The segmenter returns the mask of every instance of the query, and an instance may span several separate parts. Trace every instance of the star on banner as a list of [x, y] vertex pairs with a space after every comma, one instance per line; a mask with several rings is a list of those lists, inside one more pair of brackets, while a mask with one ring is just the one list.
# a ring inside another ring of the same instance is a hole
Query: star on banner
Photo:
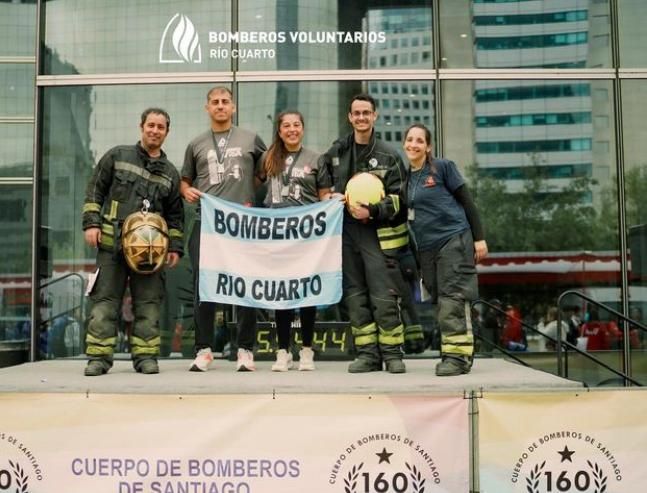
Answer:
[[384, 447], [382, 451], [382, 452], [374, 454], [378, 456], [380, 460], [379, 460], [378, 464], [380, 464], [383, 462], [390, 464], [390, 456], [394, 455], [392, 454], [394, 453], [388, 453]]
[[565, 446], [563, 451], [558, 451], [558, 453], [562, 458], [560, 463], [562, 463], [566, 461], [567, 460], [572, 463], [572, 456], [575, 452], [574, 451], [570, 451], [567, 446]]

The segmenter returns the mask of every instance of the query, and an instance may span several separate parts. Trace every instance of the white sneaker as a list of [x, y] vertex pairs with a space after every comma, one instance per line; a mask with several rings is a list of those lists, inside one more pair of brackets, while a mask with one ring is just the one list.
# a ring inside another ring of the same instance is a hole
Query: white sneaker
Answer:
[[252, 351], [247, 350], [239, 347], [237, 355], [237, 371], [255, 371], [254, 357]]
[[292, 354], [284, 349], [279, 349], [276, 354], [276, 362], [272, 366], [272, 371], [281, 372], [285, 372], [293, 368], [293, 359]]
[[310, 347], [305, 347], [300, 350], [299, 355], [299, 364], [298, 371], [310, 371], [315, 370], [314, 359], [314, 352]]
[[200, 372], [204, 372], [208, 370], [214, 358], [210, 348], [208, 347], [199, 350], [190, 368], [190, 371]]

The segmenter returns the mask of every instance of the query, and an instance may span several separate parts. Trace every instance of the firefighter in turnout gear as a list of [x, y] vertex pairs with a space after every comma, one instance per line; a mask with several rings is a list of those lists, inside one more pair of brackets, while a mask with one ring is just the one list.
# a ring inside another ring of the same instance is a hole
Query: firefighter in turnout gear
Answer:
[[[112, 367], [114, 348], [117, 338], [120, 307], [128, 281], [132, 296], [135, 318], [130, 344], [135, 371], [147, 374], [159, 373], [157, 361], [160, 348], [160, 306], [164, 293], [164, 278], [160, 264], [165, 260], [167, 267], [174, 267], [183, 253], [183, 205], [179, 191], [179, 174], [160, 147], [169, 133], [170, 119], [164, 109], [148, 108], [141, 116], [141, 140], [137, 144], [118, 146], [110, 150], [101, 158], [87, 186], [82, 220], [85, 240], [88, 245], [98, 249], [96, 277], [89, 289], [93, 304], [87, 325], [86, 350], [89, 360], [85, 370], [85, 376], [97, 376], [106, 373]], [[136, 244], [148, 251], [147, 261], [142, 264], [142, 259], [132, 258], [130, 266], [124, 255], [122, 236], [144, 225], [149, 229], [148, 234], [137, 239]], [[126, 217], [143, 210], [152, 217], [129, 222], [128, 231], [122, 231]], [[168, 235], [168, 253], [162, 248]], [[150, 245], [142, 245], [148, 237]]]
[[[358, 95], [353, 98], [349, 107], [348, 117], [353, 129], [352, 133], [336, 141], [322, 157], [333, 177], [333, 188], [336, 195], [347, 203], [344, 219], [342, 243], [342, 260], [344, 299], [349, 315], [357, 357], [348, 368], [349, 373], [359, 373], [382, 370], [384, 364], [390, 373], [404, 373], [406, 369], [402, 359], [404, 337], [398, 302], [398, 293], [391, 270], [399, 269], [397, 260], [389, 257], [384, 253], [408, 245], [406, 215], [402, 216], [403, 195], [406, 175], [402, 161], [396, 151], [375, 137], [374, 124], [377, 117], [375, 102], [370, 95]], [[382, 199], [373, 204], [353, 200], [353, 190], [347, 190], [348, 183], [357, 173], [369, 173], [379, 179], [384, 190]], [[349, 191], [348, 198], [343, 197]]]

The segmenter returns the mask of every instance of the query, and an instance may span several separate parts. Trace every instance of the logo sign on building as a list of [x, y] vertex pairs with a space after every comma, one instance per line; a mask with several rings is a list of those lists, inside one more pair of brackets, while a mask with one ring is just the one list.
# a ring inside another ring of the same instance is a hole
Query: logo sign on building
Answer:
[[[222, 31], [208, 30], [204, 38], [208, 43], [206, 59], [271, 59], [276, 58], [277, 52], [276, 47], [281, 44], [306, 45], [320, 45], [385, 44], [387, 39], [385, 31]], [[162, 32], [159, 49], [159, 63], [202, 63], [202, 51], [199, 34], [194, 24], [187, 15], [176, 12], [167, 23]]]
[[164, 29], [161, 39], [159, 49], [159, 63], [202, 63], [202, 53], [198, 34], [194, 25], [188, 17], [177, 12], [169, 21]]

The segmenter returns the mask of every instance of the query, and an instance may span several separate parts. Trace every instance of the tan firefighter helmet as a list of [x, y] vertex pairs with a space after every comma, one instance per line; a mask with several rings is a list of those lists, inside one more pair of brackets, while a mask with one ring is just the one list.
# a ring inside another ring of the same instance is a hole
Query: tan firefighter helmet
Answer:
[[159, 214], [148, 212], [149, 202], [145, 200], [143, 209], [126, 217], [122, 227], [122, 243], [124, 255], [127, 263], [132, 270], [141, 274], [153, 274], [162, 268], [166, 260], [169, 244], [168, 228], [165, 220]]
[[375, 204], [381, 201], [385, 195], [384, 186], [381, 180], [376, 176], [367, 172], [361, 172], [354, 175], [348, 182], [346, 186], [346, 202], [348, 207], [363, 204]]

